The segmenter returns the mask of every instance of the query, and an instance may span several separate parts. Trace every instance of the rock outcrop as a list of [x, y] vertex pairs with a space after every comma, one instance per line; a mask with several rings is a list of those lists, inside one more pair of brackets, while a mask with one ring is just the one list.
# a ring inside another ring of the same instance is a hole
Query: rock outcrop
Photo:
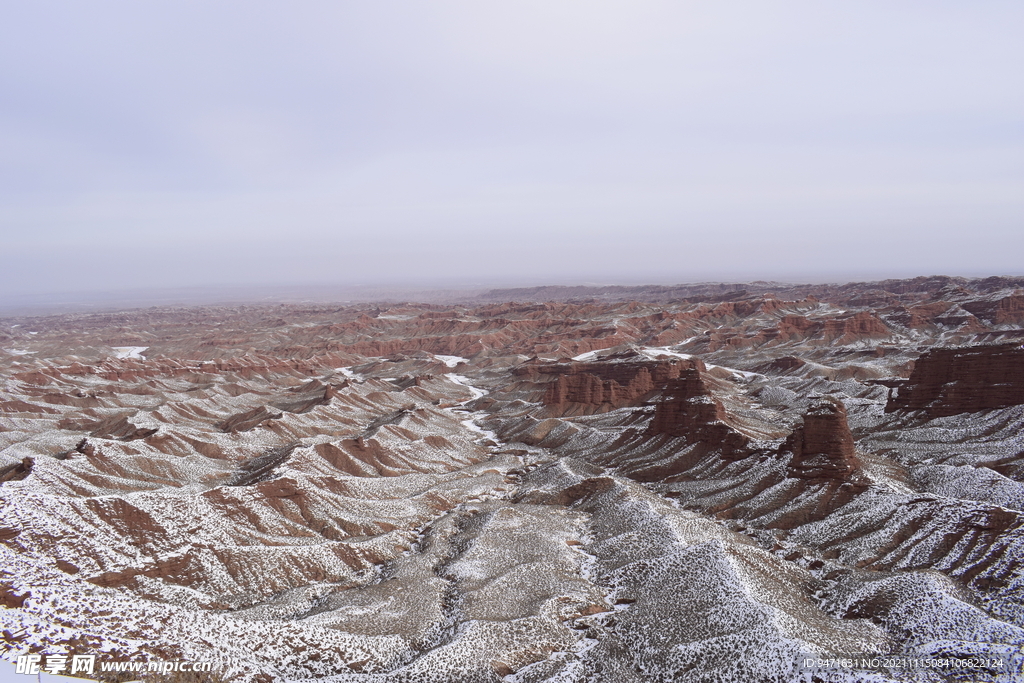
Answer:
[[980, 318], [994, 325], [1017, 324], [1024, 322], [1024, 293], [1018, 293], [1001, 298], [966, 302], [961, 307]]
[[218, 426], [222, 431], [227, 433], [249, 431], [269, 420], [281, 419], [282, 413], [275, 413], [267, 409], [267, 406], [258, 406], [257, 408], [233, 415], [219, 423]]
[[30, 457], [24, 457], [22, 461], [5, 467], [0, 467], [0, 483], [19, 480], [26, 478], [30, 473], [34, 464], [34, 459]]
[[657, 405], [647, 433], [654, 435], [665, 435], [685, 438], [688, 444], [698, 446], [704, 452], [715, 451], [724, 457], [732, 459], [745, 457], [752, 452], [748, 437], [731, 425], [724, 405], [710, 390], [702, 375], [703, 365], [700, 361], [693, 361], [689, 367], [682, 369], [679, 377], [668, 382], [664, 392], [664, 397]]
[[129, 421], [128, 415], [114, 415], [101, 420], [86, 420], [82, 421], [66, 418], [57, 423], [61, 428], [74, 431], [87, 431], [92, 436], [107, 439], [115, 439], [125, 441], [129, 441], [146, 438], [156, 433], [159, 429], [153, 428], [140, 428]]
[[886, 410], [924, 411], [930, 417], [941, 417], [1024, 404], [1024, 348], [1018, 343], [960, 348], [939, 348], [928, 351], [918, 359], [908, 380], [897, 387], [887, 403]]
[[854, 439], [848, 425], [846, 410], [841, 401], [830, 397], [824, 397], [814, 402], [804, 416], [803, 423], [797, 427], [782, 447], [782, 451], [793, 453], [788, 472], [790, 476], [805, 479], [846, 479], [857, 470], [859, 463], [856, 455]]
[[597, 362], [572, 361], [553, 363], [528, 363], [514, 369], [512, 374], [525, 380], [546, 385], [542, 400], [552, 415], [589, 414], [638, 404], [679, 377], [683, 369], [695, 367], [696, 361], [677, 358], [653, 360], [635, 353], [628, 352], [609, 356]]

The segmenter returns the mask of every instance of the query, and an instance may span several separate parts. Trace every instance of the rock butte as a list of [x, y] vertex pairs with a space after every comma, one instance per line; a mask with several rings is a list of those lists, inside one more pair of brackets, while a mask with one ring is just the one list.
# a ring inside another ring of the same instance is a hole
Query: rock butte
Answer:
[[0, 632], [3, 654], [98, 654], [101, 661], [134, 658], [214, 660], [210, 681], [791, 681], [937, 681], [933, 671], [807, 670], [804, 659], [859, 653], [1006, 658], [1001, 670], [971, 671], [972, 680], [1019, 681], [1024, 632], [1024, 349], [1024, 279], [935, 277], [842, 285], [713, 285], [500, 290], [452, 304], [296, 305], [172, 308], [0, 320]]

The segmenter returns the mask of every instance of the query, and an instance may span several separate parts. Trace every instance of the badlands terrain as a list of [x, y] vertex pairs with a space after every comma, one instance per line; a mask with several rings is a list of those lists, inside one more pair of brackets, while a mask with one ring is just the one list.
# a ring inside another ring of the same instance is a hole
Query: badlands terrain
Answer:
[[[99, 661], [203, 660], [217, 663], [205, 680], [370, 682], [913, 681], [1019, 681], [1024, 635], [1024, 279], [934, 278], [840, 285], [714, 285], [503, 290], [448, 304], [311, 305], [168, 308], [0, 319], [0, 658], [28, 654], [96, 654]], [[990, 664], [964, 671], [899, 665], [830, 667], [826, 659], [853, 655], [967, 659]]]

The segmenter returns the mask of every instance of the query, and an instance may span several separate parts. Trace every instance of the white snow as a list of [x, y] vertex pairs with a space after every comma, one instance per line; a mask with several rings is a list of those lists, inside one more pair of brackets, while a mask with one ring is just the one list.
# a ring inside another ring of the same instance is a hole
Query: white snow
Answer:
[[[678, 357], [682, 359], [692, 359], [694, 355], [678, 352], [673, 350], [667, 346], [665, 347], [643, 347], [640, 351], [651, 358], [655, 358], [659, 355], [668, 355]], [[718, 367], [731, 373], [738, 379], [750, 379], [764, 376], [757, 373], [749, 372], [723, 366], [719, 366], [712, 364], [706, 364], [707, 369], [711, 370]]]
[[693, 355], [679, 352], [672, 350], [671, 347], [665, 346], [667, 347], [641, 347], [641, 352], [653, 359], [660, 355], [666, 355], [678, 357], [682, 359], [692, 359]]
[[122, 359], [144, 359], [142, 352], [146, 351], [149, 347], [124, 346], [122, 347], [111, 347], [115, 352], [117, 358]]
[[454, 368], [460, 363], [469, 363], [469, 359], [463, 357], [450, 355], [444, 355], [434, 354], [435, 358], [442, 361], [447, 367]]
[[451, 374], [447, 374], [446, 377], [455, 383], [465, 387], [471, 391], [474, 394], [472, 398], [462, 403], [466, 403], [475, 400], [485, 395], [487, 392], [472, 385], [469, 379], [463, 375]]
[[15, 349], [5, 349], [6, 352], [10, 354], [19, 356], [23, 355], [34, 354], [34, 351], [21, 350]]
[[710, 370], [716, 368], [721, 368], [721, 369], [731, 373], [738, 379], [751, 379], [765, 376], [761, 374], [752, 372], [739, 370], [731, 367], [714, 365], [715, 364], [706, 364], [707, 369]]
[[597, 351], [590, 351], [576, 356], [571, 359], [577, 361], [586, 361], [594, 359], [597, 355]]
[[[480, 440], [485, 439], [490, 439], [496, 443], [500, 442], [496, 433], [490, 430], [486, 430], [477, 425], [475, 420], [485, 416], [484, 411], [475, 411], [469, 418], [461, 420], [461, 424], [468, 429], [481, 435]], [[462, 375], [452, 374], [444, 375], [453, 382], [470, 390], [474, 394], [471, 398], [460, 403], [460, 405], [465, 405], [489, 393], [485, 390], [479, 389], [471, 384], [469, 378]]]

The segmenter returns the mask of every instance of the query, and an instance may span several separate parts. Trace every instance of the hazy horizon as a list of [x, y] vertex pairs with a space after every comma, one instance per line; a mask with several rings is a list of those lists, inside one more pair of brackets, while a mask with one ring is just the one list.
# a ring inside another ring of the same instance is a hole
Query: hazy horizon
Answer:
[[0, 309], [43, 299], [88, 299], [174, 290], [571, 285], [580, 283], [665, 284], [707, 281], [846, 282], [936, 274], [976, 277], [1024, 274], [1024, 49], [1018, 35], [1024, 14], [1020, 3], [870, 2], [838, 7], [809, 2], [527, 2], [499, 5], [446, 1], [434, 3], [128, 3], [8, 3], [0, 33], [0, 268]]
[[[515, 295], [516, 291], [538, 289], [680, 287], [699, 285], [777, 285], [781, 288], [822, 285], [842, 285], [881, 281], [884, 277], [846, 280], [723, 280], [660, 282], [476, 282], [436, 282], [430, 283], [266, 285], [236, 285], [148, 288], [125, 290], [50, 292], [7, 297], [0, 304], [0, 318], [24, 317], [131, 310], [154, 307], [301, 304], [361, 304], [414, 303], [451, 305], [479, 303], [481, 296], [509, 289]], [[915, 277], [963, 277], [932, 274]], [[1014, 277], [1004, 273], [987, 277]]]

